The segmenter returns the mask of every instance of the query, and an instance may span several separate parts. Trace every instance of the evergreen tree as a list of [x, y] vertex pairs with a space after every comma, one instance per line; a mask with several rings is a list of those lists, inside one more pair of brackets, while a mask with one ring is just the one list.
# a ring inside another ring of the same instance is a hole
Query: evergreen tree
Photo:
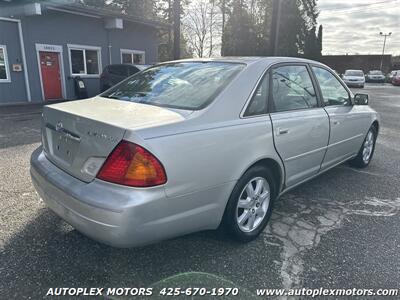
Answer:
[[278, 56], [298, 56], [302, 41], [303, 37], [301, 32], [303, 24], [303, 20], [301, 15], [300, 8], [297, 1], [289, 0], [281, 0], [281, 12], [280, 21], [278, 25], [278, 31], [279, 35], [278, 42]]
[[319, 27], [318, 33], [317, 37], [318, 35], [318, 49], [321, 54], [322, 57], [322, 53], [323, 45], [322, 47], [323, 39], [323, 27], [321, 24]]
[[222, 47], [221, 51], [224, 55], [229, 56], [245, 56], [254, 55], [256, 40], [255, 24], [252, 21], [252, 19], [247, 10], [247, 7], [243, 0], [239, 0], [234, 2], [232, 11], [228, 20], [226, 23], [222, 38]]
[[[231, 8], [228, 7], [227, 19], [223, 30], [221, 55], [271, 55], [271, 47], [273, 42], [271, 39], [273, 35], [271, 31], [273, 15], [273, 0], [232, 0]], [[278, 30], [278, 55], [283, 56], [301, 56], [305, 54], [306, 50], [306, 42], [308, 47], [316, 41], [310, 41], [315, 34], [316, 21], [318, 14], [316, 0], [280, 0], [281, 8], [280, 20]], [[314, 29], [314, 35], [311, 34]]]
[[308, 30], [307, 35], [305, 40], [304, 51], [304, 56], [307, 58], [315, 60], [319, 60], [321, 55], [318, 38], [317, 39], [316, 32], [316, 28], [314, 27], [309, 31]]

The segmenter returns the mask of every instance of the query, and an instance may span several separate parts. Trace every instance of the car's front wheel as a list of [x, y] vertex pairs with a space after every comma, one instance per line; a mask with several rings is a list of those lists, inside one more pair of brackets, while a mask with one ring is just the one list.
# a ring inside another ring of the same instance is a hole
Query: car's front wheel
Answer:
[[243, 242], [248, 242], [256, 238], [263, 230], [267, 224], [271, 215], [273, 205], [276, 195], [276, 186], [274, 178], [269, 169], [261, 165], [250, 168], [237, 183], [228, 201], [223, 220], [223, 225], [230, 235], [237, 240]]
[[352, 160], [350, 162], [351, 165], [360, 168], [364, 168], [368, 166], [372, 159], [375, 149], [376, 140], [377, 136], [377, 130], [375, 126], [371, 126], [358, 153], [358, 155]]

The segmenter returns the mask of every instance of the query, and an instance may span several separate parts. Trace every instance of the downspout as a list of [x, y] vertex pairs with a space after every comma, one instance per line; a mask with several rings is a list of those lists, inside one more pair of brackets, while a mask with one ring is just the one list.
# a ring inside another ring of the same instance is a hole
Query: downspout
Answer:
[[19, 38], [21, 50], [22, 59], [23, 67], [25, 82], [25, 86], [27, 97], [28, 102], [32, 101], [29, 81], [28, 74], [26, 57], [25, 48], [24, 42], [22, 29], [21, 20], [8, 18], [0, 17], [0, 20], [4, 21], [15, 22], [17, 23], [18, 28]]
[[31, 95], [29, 81], [27, 67], [27, 63], [26, 58], [24, 41], [23, 36], [21, 21], [19, 19], [18, 21], [18, 26], [19, 36], [21, 48], [22, 59], [24, 66], [24, 70], [25, 84], [28, 101], [29, 102], [31, 102]]
[[113, 64], [112, 63], [112, 45], [110, 43], [110, 31], [109, 29], [105, 29], [107, 30], [107, 41], [108, 47], [109, 61], [109, 65]]

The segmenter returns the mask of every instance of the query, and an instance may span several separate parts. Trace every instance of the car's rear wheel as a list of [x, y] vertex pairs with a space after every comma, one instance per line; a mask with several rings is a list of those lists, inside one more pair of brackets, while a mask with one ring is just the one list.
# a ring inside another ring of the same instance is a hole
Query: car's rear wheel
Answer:
[[223, 225], [230, 235], [235, 239], [242, 242], [248, 242], [256, 238], [263, 230], [267, 224], [270, 218], [274, 201], [276, 196], [276, 184], [273, 175], [269, 169], [260, 165], [250, 168], [237, 183], [229, 199], [225, 212], [223, 220]]
[[376, 140], [377, 136], [377, 130], [375, 126], [371, 126], [358, 153], [358, 155], [352, 160], [350, 162], [351, 165], [360, 168], [364, 168], [368, 166], [372, 159], [375, 149]]

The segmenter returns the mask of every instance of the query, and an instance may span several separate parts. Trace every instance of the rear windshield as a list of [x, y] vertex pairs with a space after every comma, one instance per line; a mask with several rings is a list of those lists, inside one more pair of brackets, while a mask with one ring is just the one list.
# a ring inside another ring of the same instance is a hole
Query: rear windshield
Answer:
[[361, 71], [347, 71], [346, 70], [345, 75], [350, 76], [352, 76], [363, 77], [364, 75], [365, 74]]
[[373, 75], [382, 75], [384, 74], [380, 71], [370, 71], [370, 74]]
[[103, 97], [120, 100], [180, 109], [194, 110], [198, 110], [203, 108], [213, 101], [214, 99], [244, 66], [244, 64], [220, 62], [181, 62], [155, 66], [150, 68], [136, 74], [101, 95]]

